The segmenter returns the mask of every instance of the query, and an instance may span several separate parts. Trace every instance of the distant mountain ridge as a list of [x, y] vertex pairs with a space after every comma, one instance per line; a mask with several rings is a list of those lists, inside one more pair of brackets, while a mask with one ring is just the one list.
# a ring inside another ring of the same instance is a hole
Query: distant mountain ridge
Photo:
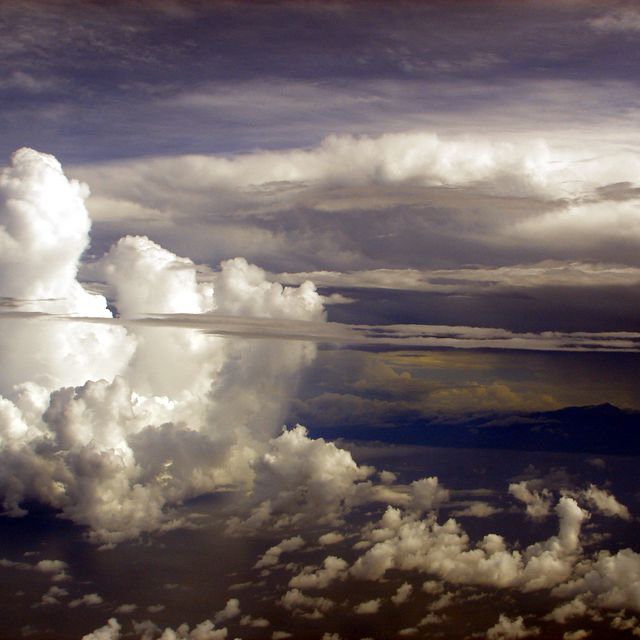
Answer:
[[546, 412], [495, 413], [453, 417], [445, 416], [426, 417], [401, 424], [394, 428], [372, 428], [365, 425], [332, 429], [311, 429], [314, 435], [333, 439], [337, 437], [360, 440], [375, 440], [389, 443], [422, 445], [453, 448], [481, 448], [532, 451], [580, 452], [619, 455], [640, 455], [640, 411], [619, 408], [609, 403], [590, 406], [573, 406]]

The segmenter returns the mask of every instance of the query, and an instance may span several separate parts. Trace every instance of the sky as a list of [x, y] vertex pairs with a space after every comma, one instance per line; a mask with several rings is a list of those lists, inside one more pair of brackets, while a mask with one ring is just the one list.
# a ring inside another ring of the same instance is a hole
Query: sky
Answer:
[[640, 132], [640, 7], [633, 1], [545, 0], [127, 1], [1, 0], [0, 15], [0, 568], [0, 638], [135, 640], [482, 638], [486, 640], [628, 638], [640, 635], [640, 549], [636, 546], [640, 488], [634, 479], [640, 447]]

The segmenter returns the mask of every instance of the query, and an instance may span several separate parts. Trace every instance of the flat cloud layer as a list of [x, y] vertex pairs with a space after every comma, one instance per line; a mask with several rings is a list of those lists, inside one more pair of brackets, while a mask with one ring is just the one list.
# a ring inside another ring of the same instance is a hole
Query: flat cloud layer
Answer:
[[[216, 247], [218, 243], [214, 229], [231, 243], [259, 256], [262, 250], [289, 247], [294, 254], [285, 258], [301, 265], [310, 258], [316, 263], [355, 269], [376, 265], [377, 237], [386, 232], [391, 241], [384, 249], [384, 260], [404, 266], [402, 253], [395, 254], [396, 237], [404, 237], [400, 221], [410, 222], [413, 234], [446, 236], [451, 257], [466, 247], [472, 253], [465, 262], [511, 257], [515, 245], [532, 258], [616, 262], [620, 260], [610, 243], [617, 241], [638, 245], [637, 189], [638, 157], [635, 151], [591, 137], [559, 140], [551, 133], [537, 136], [508, 134], [442, 136], [432, 130], [369, 136], [331, 135], [314, 148], [256, 152], [233, 156], [199, 155], [150, 158], [75, 167], [74, 174], [96, 186], [89, 204], [101, 224], [147, 225], [177, 244], [186, 241], [185, 229], [178, 232], [171, 223], [191, 219]], [[355, 223], [373, 225], [376, 236], [365, 228], [354, 238], [339, 233]], [[434, 264], [434, 255], [415, 256], [414, 266]], [[194, 250], [204, 252], [204, 247], [195, 236], [189, 239]]]
[[[96, 222], [92, 247], [100, 252], [116, 232], [147, 233], [177, 253], [183, 252], [217, 268], [218, 259], [242, 255], [268, 269], [279, 282], [299, 285], [310, 279], [325, 290], [329, 302], [352, 302], [329, 307], [329, 317], [373, 324], [399, 316], [411, 319], [438, 317], [441, 324], [493, 326], [521, 330], [637, 330], [639, 217], [638, 154], [633, 138], [621, 145], [614, 127], [602, 135], [569, 133], [564, 137], [549, 128], [533, 132], [495, 131], [483, 135], [464, 127], [451, 134], [425, 127], [410, 131], [364, 136], [333, 134], [310, 148], [297, 146], [284, 150], [257, 150], [241, 154], [172, 155], [74, 166], [71, 174], [92, 184], [93, 193], [86, 202]], [[83, 267], [82, 278], [91, 278], [91, 272]]]

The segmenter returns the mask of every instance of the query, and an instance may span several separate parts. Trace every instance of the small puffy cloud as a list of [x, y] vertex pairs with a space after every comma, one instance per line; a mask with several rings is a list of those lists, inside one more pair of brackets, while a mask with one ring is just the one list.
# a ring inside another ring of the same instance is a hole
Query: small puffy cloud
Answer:
[[318, 543], [323, 546], [327, 546], [339, 543], [344, 540], [344, 535], [338, 532], [329, 532], [322, 535], [318, 538]]
[[59, 604], [59, 598], [64, 597], [68, 595], [68, 591], [55, 585], [54, 585], [41, 597], [40, 605], [52, 605]]
[[413, 588], [411, 584], [405, 582], [398, 588], [395, 594], [391, 597], [391, 601], [396, 605], [402, 604], [409, 599], [413, 592]]
[[544, 618], [547, 620], [552, 620], [560, 624], [564, 624], [572, 618], [584, 616], [587, 612], [588, 608], [584, 601], [581, 597], [577, 597], [572, 600], [556, 607]]
[[392, 484], [396, 482], [397, 477], [394, 473], [387, 470], [382, 470], [378, 474], [382, 483], [385, 484]]
[[0, 558], [0, 567], [9, 568], [25, 571], [36, 571], [50, 576], [53, 582], [61, 582], [71, 579], [66, 570], [68, 566], [64, 561], [47, 559], [40, 561], [35, 565], [24, 562], [18, 562], [4, 558]]
[[591, 630], [578, 629], [573, 631], [568, 631], [563, 634], [563, 640], [583, 640], [593, 635]]
[[288, 591], [282, 596], [278, 602], [282, 607], [293, 612], [298, 615], [311, 614], [317, 613], [318, 615], [313, 617], [319, 617], [334, 607], [335, 603], [331, 600], [324, 597], [313, 597], [305, 595], [300, 589], [294, 588]]
[[633, 616], [629, 617], [625, 617], [625, 611], [623, 610], [620, 614], [614, 616], [610, 623], [611, 628], [621, 631], [631, 631], [634, 636], [640, 636], [640, 625], [637, 617]]
[[280, 557], [283, 553], [298, 550], [304, 546], [304, 540], [299, 536], [295, 536], [281, 541], [281, 542], [267, 550], [255, 565], [255, 568], [263, 568], [275, 565], [279, 562]]
[[250, 615], [244, 615], [240, 620], [240, 626], [247, 626], [255, 628], [265, 628], [271, 625], [268, 619], [262, 618], [255, 618]]
[[83, 636], [82, 640], [119, 640], [121, 636], [120, 632], [122, 627], [115, 618], [110, 618], [106, 625], [90, 633]]
[[56, 574], [66, 570], [68, 566], [66, 562], [59, 560], [53, 560], [45, 559], [40, 561], [35, 565], [35, 569], [40, 572], [50, 574]]
[[598, 488], [592, 484], [582, 494], [585, 500], [598, 512], [610, 517], [618, 517], [624, 520], [630, 520], [631, 516], [627, 507], [619, 502], [613, 495], [604, 490]]
[[147, 610], [151, 613], [157, 613], [162, 611], [166, 609], [165, 605], [161, 604], [154, 604], [156, 605], [151, 605], [147, 606]]
[[69, 608], [75, 608], [79, 606], [95, 606], [99, 605], [103, 603], [103, 598], [96, 593], [92, 593], [88, 594], [85, 594], [79, 598], [73, 600], [68, 603]]
[[285, 640], [294, 636], [290, 633], [285, 631], [274, 631], [271, 636], [271, 640]]
[[418, 624], [418, 626], [424, 626], [440, 624], [446, 620], [446, 616], [444, 615], [434, 613], [430, 611], [426, 616], [422, 618]]
[[509, 493], [526, 505], [526, 513], [532, 518], [537, 519], [546, 517], [550, 514], [552, 499], [550, 492], [546, 489], [539, 491], [529, 489], [528, 481], [522, 481], [518, 483], [511, 483], [509, 486]]
[[468, 517], [485, 518], [501, 511], [488, 503], [483, 501], [477, 501], [479, 502], [474, 502], [463, 508], [454, 510], [451, 512], [451, 516], [456, 517]]
[[411, 506], [420, 511], [427, 511], [438, 508], [441, 504], [449, 499], [449, 491], [440, 485], [437, 477], [429, 477], [412, 482], [410, 486], [411, 494]]
[[540, 629], [536, 627], [527, 628], [524, 623], [522, 616], [512, 619], [501, 613], [498, 621], [494, 626], [487, 630], [486, 635], [487, 640], [515, 640], [537, 636], [540, 634]]
[[137, 608], [137, 605], [132, 603], [124, 603], [126, 604], [119, 605], [115, 610], [116, 613], [127, 614], [133, 613]]
[[224, 608], [215, 614], [214, 621], [217, 625], [217, 623], [229, 620], [235, 618], [241, 614], [240, 604], [238, 598], [230, 598], [226, 603]]
[[305, 567], [302, 572], [292, 578], [289, 582], [289, 586], [301, 589], [323, 589], [327, 587], [335, 580], [343, 580], [347, 577], [348, 571], [348, 563], [343, 559], [333, 556], [329, 556], [324, 560], [322, 568], [310, 567]]
[[367, 601], [363, 602], [357, 605], [353, 609], [354, 613], [362, 615], [376, 614], [379, 610], [381, 604], [381, 600], [380, 598]]
[[456, 594], [452, 592], [446, 592], [441, 594], [437, 599], [428, 605], [428, 609], [431, 611], [438, 611], [450, 607], [455, 601]]
[[206, 620], [196, 625], [192, 630], [188, 624], [181, 624], [178, 628], [174, 629], [168, 627], [161, 631], [151, 620], [140, 622], [133, 622], [134, 632], [138, 634], [141, 640], [152, 640], [157, 637], [160, 640], [226, 640], [229, 631], [225, 628], [216, 629], [214, 623], [210, 620]]
[[422, 589], [425, 593], [432, 594], [436, 595], [442, 593], [444, 589], [443, 585], [439, 582], [434, 580], [427, 580], [422, 584]]

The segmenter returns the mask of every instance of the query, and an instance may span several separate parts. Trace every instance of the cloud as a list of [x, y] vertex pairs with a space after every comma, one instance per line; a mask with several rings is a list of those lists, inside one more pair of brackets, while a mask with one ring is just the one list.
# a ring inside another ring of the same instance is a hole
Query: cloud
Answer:
[[276, 280], [290, 284], [300, 284], [309, 279], [319, 286], [366, 289], [389, 289], [394, 290], [470, 294], [485, 290], [520, 288], [530, 289], [543, 286], [576, 286], [581, 287], [634, 285], [640, 281], [640, 268], [610, 264], [586, 263], [574, 261], [547, 260], [531, 264], [518, 264], [495, 267], [480, 266], [443, 269], [396, 269], [384, 268], [346, 272], [320, 271], [274, 274]]
[[[228, 633], [227, 628], [216, 629], [214, 624], [210, 620], [206, 620], [192, 628], [185, 623], [175, 629], [167, 627], [162, 631], [153, 623], [148, 620], [141, 623], [134, 623], [134, 630], [138, 640], [152, 640], [156, 638], [163, 640], [226, 640]], [[117, 619], [111, 617], [106, 625], [84, 636], [81, 640], [119, 640], [121, 636], [120, 632], [122, 628]]]
[[65, 597], [68, 595], [68, 591], [55, 585], [54, 585], [41, 597], [40, 605], [55, 605], [60, 603], [59, 598]]
[[[89, 244], [90, 219], [84, 203], [88, 193], [86, 185], [66, 178], [58, 161], [52, 156], [24, 148], [15, 152], [11, 159], [11, 165], [0, 172], [0, 295], [28, 301], [20, 307], [25, 310], [106, 318], [111, 316], [104, 297], [86, 292], [77, 281], [76, 274], [80, 257]], [[3, 373], [0, 379], [0, 393], [10, 397], [15, 384], [36, 382], [50, 391], [60, 386], [82, 384], [88, 379], [112, 378], [128, 362], [133, 350], [133, 344], [122, 327], [98, 325], [71, 326], [59, 323], [35, 323], [25, 327], [21, 322], [4, 322], [0, 343], [3, 355]]]
[[536, 627], [527, 628], [524, 624], [522, 616], [512, 619], [501, 613], [498, 621], [494, 626], [487, 630], [486, 635], [487, 640], [516, 640], [522, 638], [534, 637], [540, 635], [540, 629]]
[[467, 517], [486, 518], [500, 512], [500, 509], [494, 507], [486, 502], [480, 501], [478, 502], [473, 502], [467, 506], [461, 509], [456, 509], [451, 512], [451, 517]]
[[[166, 158], [159, 157], [74, 169], [75, 173], [99, 188], [99, 197], [138, 202], [158, 209], [170, 218], [186, 210], [196, 214], [204, 211], [207, 193], [217, 193], [217, 201], [212, 212], [210, 199], [208, 211], [218, 218], [232, 213], [248, 215], [295, 206], [309, 206], [322, 210], [336, 210], [360, 207], [366, 202], [369, 209], [389, 206], [389, 201], [371, 202], [371, 191], [363, 202], [366, 187], [401, 185], [412, 187], [472, 187], [476, 193], [498, 196], [539, 196], [554, 200], [575, 192], [580, 194], [614, 182], [634, 181], [637, 161], [631, 153], [624, 154], [627, 167], [609, 155], [605, 161], [591, 159], [584, 149], [555, 146], [542, 139], [479, 136], [443, 137], [432, 131], [412, 131], [374, 136], [329, 135], [315, 148], [257, 152], [229, 157], [210, 155], [194, 155]], [[406, 204], [406, 197], [414, 194], [411, 190], [405, 193], [395, 192], [395, 204]], [[335, 191], [346, 187], [363, 189], [350, 193], [345, 205], [345, 191]]]
[[413, 588], [411, 584], [404, 582], [398, 589], [395, 595], [391, 596], [391, 600], [395, 605], [399, 605], [405, 603], [411, 596], [413, 592]]
[[578, 596], [572, 600], [556, 607], [544, 618], [547, 620], [552, 620], [560, 624], [564, 624], [569, 620], [576, 617], [582, 617], [587, 613], [588, 608], [583, 599]]
[[289, 582], [289, 586], [301, 589], [323, 589], [329, 586], [333, 581], [346, 579], [348, 563], [343, 559], [333, 556], [329, 556], [324, 559], [322, 568], [307, 567], [299, 574], [291, 578]]
[[[634, 210], [639, 197], [632, 190], [638, 174], [637, 154], [625, 145], [549, 131], [542, 137], [501, 132], [487, 135], [439, 133], [422, 125], [417, 130], [373, 136], [332, 135], [313, 147], [237, 154], [158, 157], [77, 167], [73, 173], [93, 185], [89, 205], [103, 231], [117, 225], [131, 233], [153, 233], [166, 244], [203, 260], [244, 255], [263, 265], [289, 272], [313, 269], [321, 280], [352, 282], [369, 287], [377, 283], [387, 287], [395, 280], [410, 290], [448, 291], [464, 289], [495, 290], [512, 281], [529, 287], [547, 273], [550, 283], [576, 281], [587, 287], [582, 269], [604, 272], [593, 276], [601, 282], [620, 281], [625, 276], [607, 271], [607, 266], [637, 265], [633, 257], [638, 240]], [[438, 281], [443, 264], [451, 266], [453, 282]], [[612, 185], [628, 184], [629, 200], [623, 201]], [[469, 268], [457, 270], [455, 264], [478, 264], [477, 275]], [[566, 230], [562, 247], [558, 243], [558, 231]], [[469, 271], [469, 282], [464, 283], [463, 271]], [[416, 249], [408, 261], [407, 248]], [[498, 284], [490, 283], [491, 270]]]
[[240, 607], [239, 600], [234, 598], [228, 600], [224, 608], [220, 611], [215, 614], [214, 621], [216, 623], [227, 621], [240, 615], [241, 611]]
[[103, 598], [96, 593], [89, 593], [82, 596], [69, 602], [68, 605], [71, 608], [75, 608], [79, 606], [95, 606], [99, 605], [103, 603]]
[[568, 631], [563, 634], [563, 640], [583, 640], [591, 636], [592, 632], [591, 630], [578, 629], [574, 631]]
[[627, 521], [631, 520], [631, 515], [627, 507], [619, 502], [615, 497], [608, 492], [599, 488], [591, 483], [588, 488], [583, 492], [583, 496], [592, 508], [598, 512], [610, 517], [618, 517]]
[[593, 603], [597, 606], [613, 609], [629, 608], [640, 612], [640, 555], [628, 548], [613, 554], [606, 550], [600, 551], [595, 559], [586, 561], [580, 565], [578, 576], [558, 586], [553, 590], [553, 594], [565, 598], [572, 598], [585, 594], [592, 594], [594, 598]]
[[289, 590], [282, 596], [278, 602], [282, 607], [293, 612], [294, 614], [314, 618], [320, 617], [335, 606], [334, 602], [324, 597], [313, 597], [305, 595], [299, 588], [294, 588]]
[[440, 624], [446, 620], [447, 616], [443, 615], [436, 614], [432, 612], [430, 612], [418, 622], [418, 626], [424, 626]]
[[326, 546], [340, 543], [344, 540], [344, 536], [338, 532], [329, 532], [322, 535], [318, 538], [318, 543], [323, 546]]
[[422, 589], [425, 593], [437, 595], [441, 593], [444, 589], [443, 585], [439, 582], [434, 580], [427, 580], [422, 584]]
[[391, 569], [409, 571], [414, 570], [433, 574], [453, 584], [477, 584], [498, 587], [516, 587], [526, 592], [556, 586], [568, 579], [577, 560], [580, 549], [579, 536], [581, 524], [588, 515], [572, 498], [562, 497], [555, 508], [559, 521], [559, 533], [542, 542], [531, 545], [522, 552], [507, 549], [503, 537], [489, 533], [471, 549], [468, 536], [454, 519], [450, 519], [440, 526], [432, 515], [423, 520], [413, 514], [389, 507], [377, 527], [367, 537], [375, 544], [355, 561], [350, 570], [351, 575], [359, 579], [379, 580]]
[[355, 614], [364, 615], [368, 615], [377, 614], [379, 610], [381, 604], [381, 600], [380, 598], [372, 600], [363, 602], [355, 606], [353, 610]]
[[433, 477], [423, 478], [412, 482], [410, 486], [411, 494], [411, 507], [419, 512], [430, 511], [438, 508], [441, 504], [449, 499], [449, 491], [440, 485], [437, 477]]
[[443, 609], [447, 608], [453, 605], [456, 598], [456, 593], [447, 591], [449, 592], [442, 593], [436, 600], [432, 602], [427, 606], [430, 611], [439, 611]]
[[631, 33], [640, 31], [640, 14], [637, 10], [630, 8], [625, 8], [619, 10], [604, 14], [598, 17], [594, 18], [588, 20], [588, 25], [596, 31], [607, 33], [621, 34], [627, 32]]
[[284, 553], [298, 550], [304, 546], [304, 540], [299, 536], [295, 536], [281, 541], [281, 542], [267, 550], [255, 565], [255, 568], [262, 568], [272, 566], [278, 563], [282, 554]]
[[12, 299], [15, 314], [50, 314], [56, 320], [27, 322], [3, 317], [0, 413], [0, 490], [6, 512], [22, 516], [21, 502], [31, 498], [51, 506], [75, 522], [89, 526], [91, 540], [112, 543], [150, 531], [181, 525], [168, 516], [168, 507], [187, 498], [230, 486], [249, 487], [255, 472], [251, 468], [281, 423], [290, 392], [302, 367], [313, 359], [316, 348], [308, 342], [255, 344], [219, 339], [193, 329], [172, 326], [154, 327], [134, 323], [139, 315], [187, 313], [196, 318], [216, 309], [219, 313], [322, 323], [324, 316], [322, 301], [311, 282], [294, 288], [268, 281], [265, 272], [239, 258], [224, 262], [213, 282], [200, 283], [195, 264], [166, 250], [145, 237], [124, 237], [91, 266], [92, 273], [105, 282], [112, 307], [103, 295], [86, 292], [76, 278], [81, 255], [89, 243], [90, 220], [84, 202], [89, 189], [66, 178], [55, 157], [22, 148], [0, 176], [0, 242], [4, 248], [0, 262], [0, 295]]
[[90, 633], [83, 636], [82, 640], [119, 640], [121, 636], [120, 632], [122, 628], [121, 626], [115, 618], [110, 618], [106, 625]]
[[248, 626], [254, 628], [264, 628], [269, 627], [271, 623], [267, 619], [263, 618], [254, 618], [250, 615], [244, 615], [240, 620], [240, 626]]
[[622, 631], [630, 630], [634, 636], [640, 635], [640, 626], [638, 623], [638, 619], [634, 616], [627, 618], [623, 610], [619, 615], [615, 615], [611, 621], [611, 628]]
[[311, 440], [305, 427], [298, 425], [292, 429], [284, 430], [280, 436], [271, 440], [265, 454], [254, 462], [253, 469], [256, 474], [252, 499], [256, 505], [248, 518], [233, 517], [229, 524], [231, 530], [249, 532], [266, 525], [273, 526], [277, 528], [311, 521], [322, 524], [336, 524], [352, 506], [365, 502], [371, 498], [372, 484], [365, 481], [373, 472], [373, 468], [357, 465], [349, 452], [319, 438]]
[[559, 245], [559, 234], [571, 238], [571, 246], [589, 248], [602, 244], [603, 240], [611, 242], [630, 242], [637, 245], [640, 235], [640, 213], [638, 209], [638, 199], [627, 201], [610, 201], [570, 204], [556, 211], [552, 211], [517, 223], [509, 232], [526, 243], [547, 243], [551, 247]]
[[550, 513], [552, 501], [552, 496], [548, 489], [544, 488], [541, 491], [529, 490], [527, 481], [522, 481], [518, 483], [511, 483], [509, 486], [509, 493], [526, 505], [526, 513], [532, 518], [537, 519], [547, 517]]
[[124, 604], [120, 605], [115, 609], [115, 613], [127, 614], [132, 613], [137, 609], [137, 605], [136, 604], [128, 603], [129, 604]]
[[50, 576], [52, 581], [57, 582], [68, 580], [69, 576], [67, 572], [68, 566], [66, 562], [60, 560], [44, 559], [35, 564], [31, 564], [26, 562], [19, 562], [0, 557], [0, 567], [17, 569], [24, 571], [35, 571]]

